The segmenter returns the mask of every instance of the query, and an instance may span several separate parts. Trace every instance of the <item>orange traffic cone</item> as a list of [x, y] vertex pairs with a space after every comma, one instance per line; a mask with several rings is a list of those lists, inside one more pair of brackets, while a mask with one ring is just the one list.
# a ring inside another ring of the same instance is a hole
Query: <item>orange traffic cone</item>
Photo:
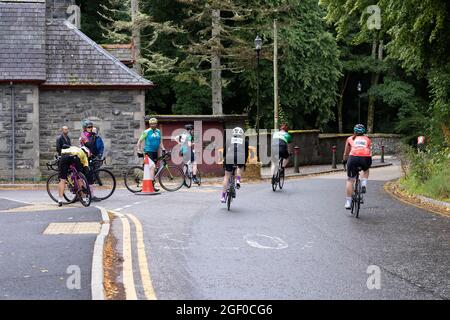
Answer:
[[150, 170], [151, 170], [149, 162], [150, 162], [148, 155], [147, 154], [145, 155], [144, 166], [143, 187], [141, 192], [135, 193], [137, 195], [155, 195], [160, 194], [159, 192], [155, 192], [153, 184], [153, 182], [150, 178]]

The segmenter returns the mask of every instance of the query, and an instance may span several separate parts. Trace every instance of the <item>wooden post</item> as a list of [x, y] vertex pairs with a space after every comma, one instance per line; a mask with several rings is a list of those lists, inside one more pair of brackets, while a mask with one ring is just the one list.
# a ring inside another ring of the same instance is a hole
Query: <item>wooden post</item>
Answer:
[[139, 10], [139, 0], [131, 0], [131, 5], [132, 27], [132, 38], [134, 50], [134, 57], [135, 61], [134, 65], [134, 69], [137, 73], [141, 75], [142, 73], [141, 66], [139, 62], [139, 60], [141, 57], [141, 39], [140, 28], [136, 23], [137, 17]]
[[274, 77], [274, 129], [278, 131], [279, 125], [278, 126], [279, 116], [278, 118], [279, 111], [279, 98], [278, 77], [278, 42], [277, 21], [278, 20], [274, 19], [274, 55], [273, 59]]
[[211, 67], [211, 78], [212, 100], [212, 111], [213, 115], [223, 115], [222, 96], [221, 64], [220, 45], [220, 10], [214, 9], [212, 12], [212, 41]]

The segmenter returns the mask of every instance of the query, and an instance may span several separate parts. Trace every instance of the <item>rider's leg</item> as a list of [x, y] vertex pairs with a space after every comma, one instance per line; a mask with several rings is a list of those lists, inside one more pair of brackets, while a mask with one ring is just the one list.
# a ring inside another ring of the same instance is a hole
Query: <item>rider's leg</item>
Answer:
[[221, 202], [225, 202], [226, 191], [228, 186], [228, 182], [230, 178], [231, 174], [231, 172], [226, 170], [225, 173], [222, 188], [221, 198]]
[[239, 167], [236, 170], [236, 179], [237, 187], [240, 188], [241, 180], [241, 167], [237, 166]]
[[271, 161], [271, 175], [273, 176], [275, 175], [276, 165], [277, 162], [276, 159], [273, 158]]
[[58, 192], [59, 196], [58, 200], [59, 200], [63, 201], [64, 193], [65, 186], [67, 181], [66, 179], [60, 179], [59, 183], [58, 184]]
[[351, 178], [348, 178], [346, 184], [346, 200], [345, 207], [346, 209], [350, 209], [351, 208], [351, 204], [352, 198], [353, 188], [355, 180]]
[[283, 168], [286, 168], [289, 163], [289, 158], [287, 158], [283, 160]]
[[355, 181], [356, 174], [354, 168], [354, 160], [351, 156], [348, 160], [347, 165], [347, 178], [348, 178], [346, 182], [346, 199], [345, 208], [350, 210], [351, 206], [353, 188]]
[[362, 193], [366, 193], [367, 185], [369, 174], [369, 170], [366, 170], [365, 172], [364, 170], [361, 176], [361, 183]]

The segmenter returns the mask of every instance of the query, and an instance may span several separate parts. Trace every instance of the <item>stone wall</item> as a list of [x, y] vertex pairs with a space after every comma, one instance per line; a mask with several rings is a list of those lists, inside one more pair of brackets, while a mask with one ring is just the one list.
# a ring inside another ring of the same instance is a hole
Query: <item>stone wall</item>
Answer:
[[[332, 147], [336, 145], [336, 158], [338, 163], [342, 161], [343, 154], [346, 140], [351, 134], [321, 134], [319, 130], [300, 130], [291, 132], [293, 139], [290, 152], [294, 152], [294, 147], [299, 146], [299, 166], [308, 165], [331, 164], [332, 160]], [[391, 134], [372, 134], [368, 136], [372, 139], [372, 145], [373, 155], [381, 155], [381, 146], [385, 145], [385, 155], [392, 155], [397, 153], [401, 135]], [[260, 139], [261, 143], [270, 146], [271, 134], [260, 134]], [[261, 145], [260, 152], [262, 161], [267, 158], [266, 153], [270, 153], [265, 145]], [[291, 167], [293, 164], [293, 156], [290, 162]], [[269, 165], [263, 163], [264, 167]], [[252, 134], [253, 142], [255, 140]]]
[[[29, 85], [15, 85], [12, 86], [14, 94], [15, 124], [15, 157], [16, 179], [35, 177], [39, 177], [39, 90], [37, 86]], [[0, 179], [11, 179], [13, 166], [12, 139], [13, 135], [12, 126], [11, 89], [10, 84], [0, 84]]]
[[106, 166], [121, 175], [123, 169], [139, 162], [135, 155], [134, 147], [144, 127], [145, 97], [144, 91], [138, 90], [52, 90], [46, 91], [42, 90], [40, 96], [40, 126], [41, 134], [40, 147], [41, 153], [40, 164], [41, 168], [45, 168], [45, 163], [53, 159], [56, 152], [56, 139], [59, 134], [61, 126], [67, 125], [70, 131], [69, 135], [72, 141], [72, 145], [79, 145], [78, 139], [81, 132], [81, 120], [90, 119], [99, 130], [105, 144]]

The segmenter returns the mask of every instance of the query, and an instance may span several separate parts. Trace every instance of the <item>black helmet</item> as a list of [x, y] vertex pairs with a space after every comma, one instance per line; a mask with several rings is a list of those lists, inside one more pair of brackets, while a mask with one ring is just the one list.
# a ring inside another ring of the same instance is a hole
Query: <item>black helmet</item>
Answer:
[[190, 131], [194, 129], [194, 125], [190, 124], [186, 124], [185, 127], [185, 129]]

